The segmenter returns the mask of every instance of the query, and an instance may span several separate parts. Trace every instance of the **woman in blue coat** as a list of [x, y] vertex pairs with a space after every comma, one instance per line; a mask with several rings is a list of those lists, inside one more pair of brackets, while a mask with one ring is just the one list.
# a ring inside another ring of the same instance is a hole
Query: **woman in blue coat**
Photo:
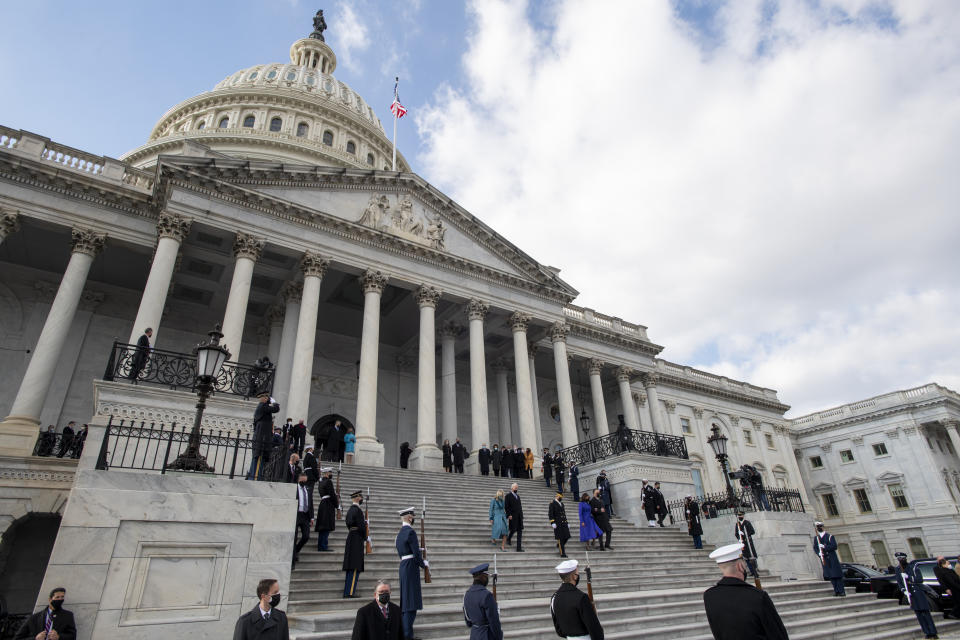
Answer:
[[603, 535], [603, 532], [596, 523], [592, 515], [590, 503], [590, 498], [587, 493], [583, 493], [578, 506], [579, 512], [580, 534], [580, 541], [587, 543], [587, 548], [591, 547], [593, 541]]
[[503, 490], [498, 490], [494, 498], [490, 500], [489, 513], [489, 519], [491, 526], [491, 538], [493, 545], [500, 541], [501, 550], [505, 552], [506, 539], [509, 532], [509, 527], [505, 512], [504, 499], [504, 494]]

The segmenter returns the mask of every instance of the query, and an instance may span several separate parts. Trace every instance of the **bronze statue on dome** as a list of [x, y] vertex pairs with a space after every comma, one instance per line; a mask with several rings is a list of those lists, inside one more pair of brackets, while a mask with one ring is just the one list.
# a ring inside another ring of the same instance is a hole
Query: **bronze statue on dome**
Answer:
[[323, 15], [323, 11], [321, 8], [316, 14], [313, 19], [314, 30], [309, 37], [315, 39], [325, 42], [323, 32], [328, 28]]

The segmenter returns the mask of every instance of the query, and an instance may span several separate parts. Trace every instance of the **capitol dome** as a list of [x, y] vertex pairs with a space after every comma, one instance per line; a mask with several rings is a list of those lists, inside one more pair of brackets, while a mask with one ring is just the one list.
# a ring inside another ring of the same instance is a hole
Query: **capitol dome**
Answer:
[[[140, 168], [154, 167], [158, 155], [196, 155], [200, 153], [306, 164], [387, 170], [392, 169], [392, 145], [374, 111], [358, 93], [332, 75], [336, 67], [336, 56], [322, 38], [322, 32], [314, 31], [311, 36], [294, 42], [290, 49], [290, 62], [261, 64], [234, 72], [220, 82], [210, 91], [188, 99], [168, 110], [155, 125], [146, 144], [125, 154], [122, 159]], [[409, 166], [398, 151], [397, 171], [410, 172]], [[191, 143], [198, 143], [210, 150], [199, 149]]]

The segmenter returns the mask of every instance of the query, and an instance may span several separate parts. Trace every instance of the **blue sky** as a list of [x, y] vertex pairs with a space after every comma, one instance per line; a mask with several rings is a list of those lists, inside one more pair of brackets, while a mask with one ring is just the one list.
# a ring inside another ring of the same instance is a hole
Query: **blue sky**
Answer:
[[288, 59], [289, 44], [310, 32], [314, 10], [325, 8], [328, 41], [338, 55], [337, 77], [352, 86], [376, 109], [389, 134], [393, 76], [401, 76], [401, 98], [410, 111], [399, 128], [398, 145], [413, 169], [541, 262], [562, 268], [562, 276], [582, 293], [576, 303], [647, 326], [652, 340], [666, 346], [663, 357], [778, 390], [795, 414], [934, 381], [960, 389], [960, 215], [960, 38], [960, 4], [954, 0], [606, 0], [554, 0], [539, 2], [516, 0], [335, 0], [321, 7], [296, 1], [66, 3], [36, 0], [11, 6], [0, 48], [3, 88], [0, 121], [90, 152], [117, 156], [143, 143], [157, 120], [171, 105], [209, 89], [239, 68]]

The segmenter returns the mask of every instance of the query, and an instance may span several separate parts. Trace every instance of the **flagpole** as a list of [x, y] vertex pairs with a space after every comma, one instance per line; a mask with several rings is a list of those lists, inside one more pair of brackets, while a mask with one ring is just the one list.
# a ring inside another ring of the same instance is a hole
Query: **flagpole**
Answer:
[[[392, 110], [394, 115], [393, 136], [392, 163], [392, 171], [396, 172], [396, 142], [397, 122], [398, 118], [396, 110]], [[396, 76], [395, 93], [395, 100], [396, 98], [399, 78]]]

